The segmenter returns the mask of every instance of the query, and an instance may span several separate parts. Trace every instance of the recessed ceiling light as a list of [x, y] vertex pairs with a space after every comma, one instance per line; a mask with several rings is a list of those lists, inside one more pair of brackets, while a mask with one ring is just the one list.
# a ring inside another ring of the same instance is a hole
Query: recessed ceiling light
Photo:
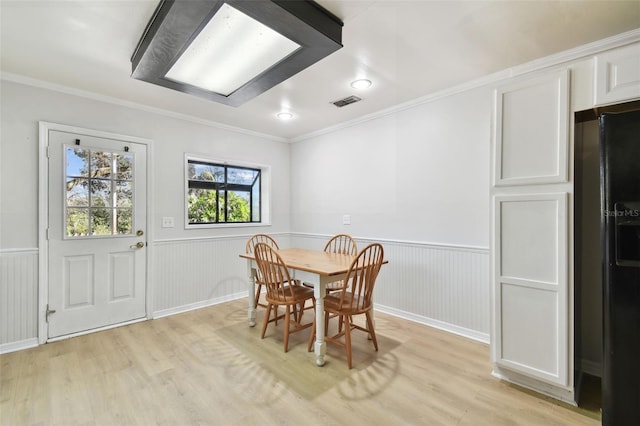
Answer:
[[372, 84], [371, 80], [365, 79], [360, 79], [356, 80], [351, 83], [351, 87], [357, 89], [365, 89], [371, 86]]
[[278, 118], [281, 120], [289, 120], [293, 118], [293, 114], [286, 112], [281, 112], [277, 114], [277, 118]]

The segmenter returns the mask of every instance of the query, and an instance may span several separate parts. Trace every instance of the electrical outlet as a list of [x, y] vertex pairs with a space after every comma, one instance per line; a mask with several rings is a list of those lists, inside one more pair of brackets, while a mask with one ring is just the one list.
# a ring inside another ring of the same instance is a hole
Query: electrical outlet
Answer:
[[351, 223], [351, 215], [347, 214], [346, 214], [344, 215], [343, 216], [343, 225], [350, 225]]
[[172, 217], [162, 217], [162, 227], [165, 228], [170, 228], [174, 227], [174, 218]]

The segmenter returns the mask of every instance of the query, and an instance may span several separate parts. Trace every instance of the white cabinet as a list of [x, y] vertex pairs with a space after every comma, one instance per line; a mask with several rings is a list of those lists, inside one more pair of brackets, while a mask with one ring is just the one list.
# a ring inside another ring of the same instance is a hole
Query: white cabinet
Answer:
[[493, 139], [492, 232], [492, 327], [491, 340], [494, 375], [567, 401], [573, 401], [571, 311], [569, 299], [569, 198], [572, 191], [569, 181], [568, 151], [570, 130], [569, 71], [565, 69], [525, 79], [496, 89]]
[[495, 103], [494, 145], [495, 153], [494, 186], [567, 182], [567, 163], [569, 108], [569, 74], [567, 70], [557, 72], [532, 79], [525, 80], [497, 89]]
[[632, 100], [640, 97], [640, 44], [636, 44], [601, 53], [595, 57], [595, 80], [594, 105], [599, 106]]
[[567, 223], [567, 193], [550, 193], [541, 194], [498, 195], [494, 196], [495, 226], [494, 291], [495, 325], [492, 351], [495, 364], [532, 377], [563, 386], [568, 386], [568, 356], [569, 350], [567, 296]]

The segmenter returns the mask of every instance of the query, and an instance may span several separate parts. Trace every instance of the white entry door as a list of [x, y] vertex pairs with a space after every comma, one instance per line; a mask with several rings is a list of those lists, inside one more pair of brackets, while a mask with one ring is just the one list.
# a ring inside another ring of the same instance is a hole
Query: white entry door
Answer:
[[48, 307], [46, 315], [48, 326], [48, 339], [143, 318], [146, 314], [146, 234], [147, 230], [146, 211], [146, 145], [116, 138], [100, 137], [81, 131], [77, 133], [48, 129]]

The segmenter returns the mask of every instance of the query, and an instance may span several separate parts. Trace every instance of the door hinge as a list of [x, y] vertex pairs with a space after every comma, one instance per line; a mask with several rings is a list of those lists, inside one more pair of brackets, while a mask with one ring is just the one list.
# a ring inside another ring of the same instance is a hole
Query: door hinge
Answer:
[[56, 310], [52, 310], [50, 309], [48, 303], [46, 309], [46, 314], [45, 316], [47, 324], [49, 321], [49, 315], [52, 314], [56, 313]]
[[49, 158], [50, 158], [50, 147], [48, 146], [46, 146], [46, 157]]

